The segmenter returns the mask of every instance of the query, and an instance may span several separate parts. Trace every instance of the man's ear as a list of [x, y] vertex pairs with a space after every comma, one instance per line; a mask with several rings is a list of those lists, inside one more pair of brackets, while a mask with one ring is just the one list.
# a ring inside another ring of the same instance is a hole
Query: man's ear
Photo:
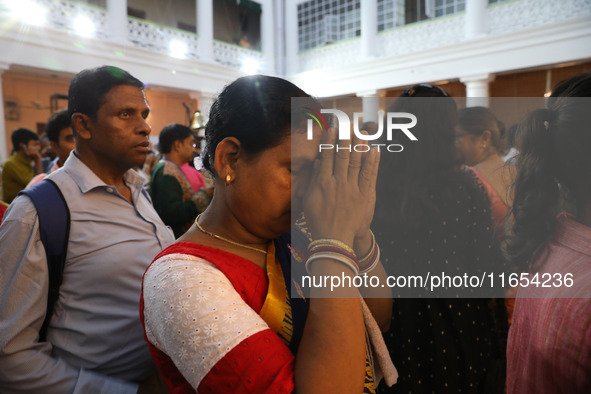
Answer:
[[178, 152], [180, 150], [183, 143], [183, 141], [181, 140], [175, 140], [172, 145], [171, 150], [171, 151]]
[[60, 148], [59, 147], [58, 143], [57, 143], [53, 141], [49, 141], [49, 143], [51, 147], [54, 151], [56, 151]]
[[72, 117], [72, 126], [78, 136], [83, 139], [91, 139], [92, 135], [90, 130], [88, 126], [90, 122], [90, 118], [86, 115], [81, 113], [75, 113]]
[[[234, 137], [227, 137], [217, 144], [215, 155], [214, 166], [216, 172], [222, 180], [232, 182], [235, 178], [238, 160], [241, 154], [241, 144], [239, 140]], [[230, 178], [227, 178], [229, 174]]]

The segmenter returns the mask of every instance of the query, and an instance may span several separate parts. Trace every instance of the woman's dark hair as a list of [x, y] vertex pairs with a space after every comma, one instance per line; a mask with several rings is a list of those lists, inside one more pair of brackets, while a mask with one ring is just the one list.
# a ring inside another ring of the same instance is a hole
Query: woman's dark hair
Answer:
[[158, 148], [160, 153], [167, 154], [171, 152], [174, 142], [179, 141], [183, 141], [187, 138], [193, 134], [190, 128], [186, 126], [176, 123], [171, 123], [163, 128], [159, 136], [159, 141]]
[[477, 106], [473, 107], [463, 108], [458, 111], [458, 120], [459, 126], [470, 134], [478, 136], [482, 135], [484, 131], [489, 130], [491, 134], [491, 142], [493, 147], [501, 154], [505, 153], [506, 149], [506, 144], [504, 138], [505, 128], [503, 123], [499, 121], [492, 111], [485, 107]]
[[582, 73], [560, 81], [556, 85], [552, 90], [550, 97], [548, 101], [548, 106], [552, 104], [559, 97], [589, 97], [588, 85], [591, 78], [591, 73]]
[[506, 134], [506, 142], [508, 146], [509, 147], [513, 147], [517, 149], [519, 144], [518, 141], [520, 137], [518, 135], [518, 130], [519, 128], [517, 123], [513, 124], [507, 129]]
[[290, 132], [291, 120], [291, 97], [311, 97], [292, 83], [280, 78], [261, 75], [241, 77], [224, 88], [211, 108], [205, 131], [205, 139], [206, 143], [203, 155], [203, 164], [206, 169], [215, 174], [214, 163], [216, 146], [224, 139], [228, 137], [235, 137], [240, 141], [242, 149], [249, 155], [255, 155], [269, 148], [279, 145]]
[[591, 73], [585, 77], [577, 76], [566, 82], [561, 82], [560, 94], [566, 95], [549, 100], [547, 108], [532, 111], [520, 126], [519, 134], [522, 139], [521, 148], [516, 162], [517, 172], [515, 184], [515, 197], [512, 211], [514, 216], [514, 238], [508, 243], [508, 250], [513, 260], [524, 268], [528, 262], [534, 261], [544, 249], [541, 247], [553, 233], [556, 225], [556, 217], [566, 195], [578, 207], [588, 202], [591, 195], [591, 156], [588, 151], [591, 144]]
[[45, 132], [49, 141], [59, 143], [59, 138], [61, 130], [68, 127], [72, 127], [71, 117], [66, 109], [63, 109], [52, 113], [46, 125]]
[[379, 221], [381, 217], [406, 229], [411, 230], [420, 228], [432, 218], [438, 216], [440, 207], [444, 205], [444, 201], [434, 201], [430, 198], [431, 190], [440, 190], [442, 195], [447, 195], [452, 198], [451, 188], [457, 188], [458, 183], [466, 182], [466, 176], [459, 169], [462, 159], [455, 143], [455, 127], [457, 123], [457, 107], [454, 99], [440, 92], [440, 88], [434, 88], [410, 95], [403, 95], [388, 108], [388, 112], [407, 112], [415, 115], [418, 121], [411, 131], [419, 141], [410, 141], [403, 133], [393, 134], [393, 141], [378, 141], [387, 144], [397, 143], [403, 146], [403, 151], [398, 153], [383, 152], [381, 156], [377, 189], [377, 195], [388, 199], [388, 204], [377, 204], [375, 217]]
[[438, 86], [429, 84], [419, 84], [404, 90], [400, 97], [451, 97], [445, 90]]
[[86, 69], [77, 74], [72, 80], [69, 87], [68, 98], [68, 112], [71, 118], [76, 113], [81, 113], [87, 115], [92, 119], [96, 119], [98, 110], [103, 103], [104, 97], [113, 87], [121, 85], [128, 85], [136, 87], [140, 89], [144, 89], [144, 84], [139, 80], [131, 75], [126, 71], [114, 66], [102, 66], [94, 69]]

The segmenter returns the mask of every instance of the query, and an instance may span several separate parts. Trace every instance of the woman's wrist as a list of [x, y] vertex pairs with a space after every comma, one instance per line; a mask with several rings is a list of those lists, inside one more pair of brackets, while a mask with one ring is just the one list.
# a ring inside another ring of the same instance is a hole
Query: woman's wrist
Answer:
[[356, 255], [360, 258], [367, 255], [370, 251], [373, 246], [375, 239], [371, 230], [369, 228], [355, 236], [353, 246]]
[[337, 261], [350, 268], [355, 275], [364, 274], [373, 270], [378, 265], [380, 258], [380, 250], [373, 233], [369, 230], [369, 239], [364, 237], [362, 244], [369, 244], [369, 249], [362, 255], [359, 254], [348, 245], [338, 240], [322, 238], [312, 241], [308, 247], [308, 257], [306, 263], [306, 269], [310, 274], [310, 266], [313, 261], [320, 259], [329, 259]]

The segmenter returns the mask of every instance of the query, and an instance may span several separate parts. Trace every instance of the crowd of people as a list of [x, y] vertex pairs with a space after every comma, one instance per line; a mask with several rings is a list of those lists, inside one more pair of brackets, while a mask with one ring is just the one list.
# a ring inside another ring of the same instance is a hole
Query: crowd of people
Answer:
[[[345, 393], [591, 393], [591, 160], [586, 150], [591, 144], [591, 74], [579, 75], [557, 84], [545, 108], [536, 110], [506, 132], [500, 117], [485, 107], [462, 107], [441, 87], [423, 84], [408, 89], [388, 107], [388, 112], [413, 114], [418, 120], [411, 133], [419, 140], [409, 144], [406, 134], [393, 135], [389, 143], [404, 144], [403, 152], [391, 154], [377, 148], [325, 150], [318, 147], [337, 144], [338, 131], [309, 121], [309, 113], [322, 111], [320, 102], [285, 79], [260, 75], [239, 78], [226, 86], [213, 103], [205, 130], [205, 149], [198, 152], [194, 130], [174, 122], [160, 130], [156, 156], [150, 144], [149, 106], [142, 81], [113, 65], [80, 71], [69, 84], [68, 108], [50, 115], [45, 132], [56, 157], [43, 161], [39, 134], [20, 128], [12, 133], [13, 152], [2, 168], [4, 211], [0, 231], [0, 393], [332, 392]], [[519, 280], [499, 293], [454, 289], [437, 298], [425, 289], [350, 285], [359, 277], [372, 277], [385, 284], [388, 277], [443, 272], [479, 275], [494, 273], [560, 278], [561, 286], [531, 286]], [[361, 145], [384, 124], [365, 122], [360, 133], [351, 135], [350, 146]], [[305, 286], [304, 278], [342, 278], [337, 286]], [[508, 133], [516, 148], [508, 157]], [[204, 169], [192, 165], [198, 153]], [[574, 284], [565, 285], [570, 274]]]

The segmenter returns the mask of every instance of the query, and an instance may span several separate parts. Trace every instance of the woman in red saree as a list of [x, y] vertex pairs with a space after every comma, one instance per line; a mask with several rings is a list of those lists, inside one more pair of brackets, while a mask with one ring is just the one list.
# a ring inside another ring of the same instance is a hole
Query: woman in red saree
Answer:
[[[339, 287], [330, 292], [323, 288], [312, 288], [303, 296], [297, 272], [305, 267], [310, 275], [323, 276], [336, 275], [352, 278], [358, 271], [357, 263], [370, 261], [368, 275], [384, 276], [377, 246], [369, 228], [373, 213], [379, 152], [328, 152], [318, 153], [319, 143], [336, 143], [335, 130], [323, 130], [308, 141], [304, 122], [292, 119], [291, 97], [310, 97], [294, 85], [282, 79], [258, 75], [241, 78], [226, 87], [212, 107], [206, 133], [205, 167], [215, 176], [215, 192], [212, 202], [186, 234], [156, 257], [144, 276], [141, 315], [153, 357], [171, 392], [327, 392], [352, 393], [373, 392], [381, 370], [391, 385], [396, 378], [378, 333], [366, 342], [366, 334], [378, 331], [376, 321], [386, 329], [391, 311], [390, 291], [386, 289], [363, 290], [362, 294], [373, 298], [367, 300], [372, 313], [367, 312], [356, 288]], [[297, 232], [288, 233], [303, 211], [307, 222], [300, 221]], [[313, 247], [306, 262], [306, 249], [311, 240]]]

